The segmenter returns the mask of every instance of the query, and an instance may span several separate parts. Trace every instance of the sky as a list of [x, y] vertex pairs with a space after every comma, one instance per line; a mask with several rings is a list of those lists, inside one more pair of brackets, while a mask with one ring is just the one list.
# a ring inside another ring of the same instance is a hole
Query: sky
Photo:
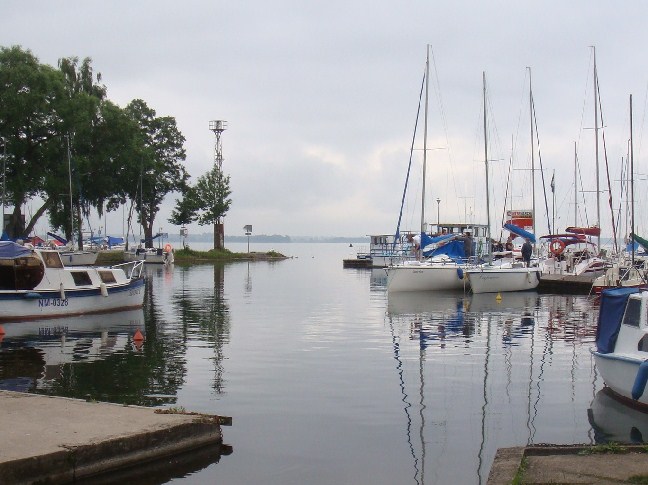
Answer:
[[[602, 116], [599, 133], [600, 221], [604, 234], [612, 231], [606, 168], [607, 160], [615, 217], [626, 220], [625, 195], [621, 193], [622, 161], [628, 160], [629, 99], [632, 94], [636, 232], [646, 234], [646, 157], [642, 146], [648, 87], [648, 3], [641, 0], [619, 2], [585, 1], [402, 1], [337, 0], [307, 2], [294, 0], [265, 1], [69, 0], [64, 2], [4, 0], [0, 6], [0, 45], [28, 48], [43, 63], [55, 66], [61, 57], [90, 57], [108, 91], [108, 98], [123, 107], [133, 99], [142, 99], [161, 116], [173, 116], [186, 140], [186, 168], [193, 182], [213, 166], [215, 137], [209, 129], [210, 120], [226, 120], [229, 128], [222, 134], [223, 170], [230, 178], [232, 205], [225, 219], [225, 235], [244, 235], [244, 225], [253, 225], [253, 233], [298, 236], [357, 236], [393, 233], [398, 221], [412, 143], [428, 45], [431, 53], [429, 93], [425, 220], [429, 222], [486, 222], [482, 75], [486, 80], [491, 225], [497, 232], [504, 209], [530, 209], [532, 205], [529, 97], [532, 91], [537, 136], [533, 155], [538, 233], [597, 222], [593, 74], [593, 55], [595, 46]], [[420, 228], [423, 114], [421, 110], [412, 158], [411, 174], [400, 229]], [[123, 233], [123, 210], [91, 223], [115, 235]], [[155, 224], [164, 232], [179, 233], [167, 220], [177, 195], [172, 193], [164, 202]], [[211, 226], [190, 225], [189, 234], [212, 232]], [[575, 220], [574, 192], [578, 198], [578, 216]], [[576, 157], [578, 190], [573, 183]], [[550, 179], [555, 176], [555, 193], [551, 194]]]

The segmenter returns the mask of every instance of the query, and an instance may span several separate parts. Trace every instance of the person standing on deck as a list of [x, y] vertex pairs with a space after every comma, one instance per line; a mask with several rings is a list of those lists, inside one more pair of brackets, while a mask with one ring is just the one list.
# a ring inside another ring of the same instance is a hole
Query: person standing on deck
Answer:
[[532, 246], [529, 239], [527, 238], [526, 238], [521, 250], [523, 260], [526, 266], [526, 267], [530, 267], [530, 263], [532, 251]]

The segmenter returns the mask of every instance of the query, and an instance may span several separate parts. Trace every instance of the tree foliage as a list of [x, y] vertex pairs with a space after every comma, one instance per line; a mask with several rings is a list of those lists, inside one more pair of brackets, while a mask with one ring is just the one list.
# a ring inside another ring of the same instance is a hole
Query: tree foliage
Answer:
[[[0, 154], [6, 153], [6, 198], [13, 211], [9, 232], [12, 237], [26, 236], [31, 232], [39, 217], [47, 213], [53, 230], [63, 230], [68, 238], [75, 234], [77, 241], [81, 241], [82, 221], [95, 209], [101, 217], [104, 210], [115, 210], [129, 200], [134, 204], [147, 237], [151, 237], [155, 218], [166, 195], [174, 191], [185, 191], [189, 176], [183, 165], [185, 159], [184, 140], [173, 117], [160, 117], [139, 98], [123, 109], [110, 101], [101, 74], [94, 72], [91, 59], [61, 58], [57, 69], [40, 63], [30, 51], [17, 46], [8, 48], [0, 47]], [[43, 201], [27, 224], [21, 219], [21, 209], [27, 201]]]
[[[171, 215], [169, 222], [182, 225], [197, 221], [199, 225], [215, 224], [220, 223], [228, 211], [232, 201], [229, 197], [231, 193], [230, 186], [230, 177], [223, 174], [222, 170], [216, 164], [209, 172], [199, 177], [195, 185], [188, 188], [183, 199], [176, 200], [176, 206]], [[217, 249], [217, 238], [215, 233], [214, 242], [214, 249]]]

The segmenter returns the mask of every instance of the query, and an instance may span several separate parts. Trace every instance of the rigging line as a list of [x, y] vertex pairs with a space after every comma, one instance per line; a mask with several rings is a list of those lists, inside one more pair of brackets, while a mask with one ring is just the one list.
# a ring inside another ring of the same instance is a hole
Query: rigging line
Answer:
[[412, 158], [414, 150], [414, 146], [418, 124], [421, 106], [421, 102], [423, 95], [423, 91], [426, 79], [425, 78], [425, 70], [424, 72], [420, 90], [418, 107], [415, 121], [414, 130], [412, 137], [408, 167], [405, 181], [405, 185], [402, 196], [401, 202], [401, 206], [399, 214], [398, 221], [393, 244], [393, 249], [395, 249], [396, 244], [400, 237], [400, 227], [402, 219], [403, 208], [405, 203], [405, 198], [409, 181], [412, 163]]
[[[605, 129], [602, 130], [603, 152], [605, 162], [608, 190], [608, 203], [611, 214], [613, 233], [614, 251], [618, 253], [618, 248], [617, 235], [615, 225], [614, 210], [613, 208], [611, 183], [609, 171], [609, 165], [606, 146]], [[602, 105], [600, 95], [600, 84], [597, 79], [597, 99], [599, 107], [599, 111], [601, 122], [601, 126], [604, 127], [604, 123]]]
[[[511, 155], [509, 158], [509, 166], [506, 183], [505, 192], [505, 198], [502, 211], [502, 216], [501, 220], [499, 237], [499, 241], [501, 241], [503, 237], [503, 229], [505, 218], [506, 211], [506, 207], [512, 172], [513, 154], [513, 135], [512, 138]], [[511, 198], [512, 201], [512, 195]]]
[[447, 121], [445, 111], [441, 94], [441, 90], [433, 47], [430, 47], [431, 58], [436, 85], [437, 89], [435, 91], [439, 107], [446, 144], [450, 165], [450, 172], [454, 189], [456, 194], [458, 193], [456, 180], [453, 168], [454, 168], [454, 163], [452, 155], [452, 151], [450, 146], [447, 127]]
[[[546, 190], [546, 184], [542, 161], [540, 147], [539, 132], [538, 134], [536, 113], [533, 95], [531, 95], [531, 105], [534, 125], [535, 131], [535, 136], [537, 141], [537, 145], [538, 157], [540, 168], [540, 173], [542, 181], [543, 192], [547, 219], [548, 229], [548, 233], [552, 235], [547, 195]], [[534, 213], [534, 219], [536, 216]]]

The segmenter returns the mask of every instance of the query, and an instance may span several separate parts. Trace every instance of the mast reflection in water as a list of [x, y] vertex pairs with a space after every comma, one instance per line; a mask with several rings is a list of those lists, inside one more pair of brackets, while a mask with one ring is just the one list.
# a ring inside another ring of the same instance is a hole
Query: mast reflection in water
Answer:
[[[130, 313], [4, 325], [6, 334], [0, 345], [0, 384], [3, 388], [147, 406], [177, 406], [192, 411], [233, 416], [233, 426], [224, 429], [224, 439], [235, 451], [219, 462], [177, 471], [176, 478], [160, 478], [158, 483], [212, 483], [319, 484], [344, 483], [485, 484], [497, 448], [540, 443], [593, 443], [602, 436], [628, 434], [627, 430], [606, 430], [609, 408], [593, 402], [603, 385], [588, 351], [594, 345], [597, 299], [529, 293], [503, 294], [501, 302], [492, 295], [387, 293], [382, 270], [343, 269], [341, 261], [349, 256], [348, 244], [281, 244], [253, 247], [257, 251], [275, 250], [293, 257], [285, 261], [161, 267], [149, 266], [144, 309]], [[144, 343], [137, 347], [132, 337], [138, 327], [145, 335]], [[641, 424], [631, 436], [648, 436]], [[247, 251], [244, 244], [227, 246], [233, 251]]]
[[[578, 412], [573, 406], [574, 399], [591, 395], [595, 380], [589, 356], [578, 349], [594, 342], [596, 308], [594, 302], [583, 297], [566, 298], [529, 292], [502, 294], [501, 300], [494, 295], [483, 294], [466, 296], [462, 294], [398, 293], [388, 295], [387, 317], [392, 335], [407, 428], [405, 433], [412, 456], [415, 483], [486, 483], [496, 448], [541, 442], [566, 443], [565, 432], [578, 435], [578, 425], [563, 417], [563, 404], [568, 404], [569, 414]], [[586, 442], [589, 438], [584, 434], [572, 442]], [[419, 345], [406, 346], [408, 341]]]

